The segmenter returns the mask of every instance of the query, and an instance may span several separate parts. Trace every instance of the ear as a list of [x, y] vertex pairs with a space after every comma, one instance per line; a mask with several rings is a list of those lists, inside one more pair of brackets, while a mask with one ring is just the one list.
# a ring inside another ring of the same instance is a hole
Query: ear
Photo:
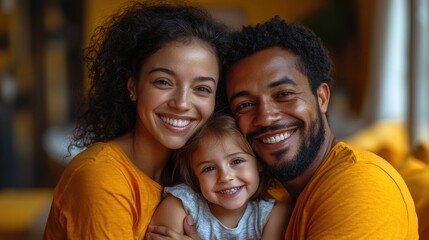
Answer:
[[129, 77], [127, 83], [127, 87], [129, 92], [130, 100], [132, 101], [136, 101], [137, 97], [137, 89], [136, 84], [137, 84], [135, 79], [133, 77]]
[[317, 98], [320, 109], [322, 113], [326, 113], [328, 109], [330, 97], [330, 89], [328, 84], [324, 83], [323, 83], [318, 87], [317, 94]]

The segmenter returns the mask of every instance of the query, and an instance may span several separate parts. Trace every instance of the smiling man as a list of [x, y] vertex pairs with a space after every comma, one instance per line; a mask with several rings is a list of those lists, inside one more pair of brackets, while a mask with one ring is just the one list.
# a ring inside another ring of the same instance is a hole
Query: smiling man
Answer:
[[280, 182], [290, 195], [293, 212], [284, 239], [418, 239], [416, 214], [413, 201], [403, 180], [392, 166], [374, 154], [356, 149], [336, 139], [330, 128], [327, 117], [330, 95], [331, 73], [331, 63], [323, 44], [313, 32], [299, 25], [289, 24], [277, 17], [265, 23], [246, 27], [233, 35], [233, 50], [228, 59], [230, 67], [226, 75], [228, 100], [233, 114], [240, 128], [265, 166], [266, 170]]

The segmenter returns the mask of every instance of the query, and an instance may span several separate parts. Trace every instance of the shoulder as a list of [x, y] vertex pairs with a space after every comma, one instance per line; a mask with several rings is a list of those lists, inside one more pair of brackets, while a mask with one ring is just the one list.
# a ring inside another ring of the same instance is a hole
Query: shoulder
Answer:
[[255, 208], [266, 209], [269, 211], [271, 211], [274, 207], [276, 204], [276, 200], [272, 198], [270, 198], [266, 199], [257, 201], [251, 201], [249, 202], [249, 206], [251, 206]]
[[195, 192], [191, 187], [187, 185], [182, 183], [171, 187], [165, 187], [164, 190], [164, 196], [166, 196], [170, 194], [179, 199], [180, 199], [185, 202], [198, 202], [203, 200], [199, 193]]
[[410, 223], [414, 222], [415, 214], [413, 201], [406, 185], [394, 168], [381, 158], [374, 154], [356, 149], [341, 143], [336, 146], [305, 188], [298, 199], [294, 211], [293, 220], [299, 215], [296, 211], [309, 213], [305, 218], [308, 223], [313, 225], [315, 230], [323, 232], [329, 235], [329, 231], [336, 231], [333, 227], [326, 227], [332, 224], [340, 227], [344, 230], [351, 231], [369, 236], [375, 236], [379, 234], [390, 234], [407, 231]]
[[183, 221], [187, 214], [186, 213], [183, 205], [181, 200], [170, 194], [163, 199], [155, 211], [152, 217], [151, 224], [166, 226], [180, 234], [184, 234], [183, 225]]
[[270, 212], [266, 221], [263, 231], [262, 239], [283, 239], [290, 217], [291, 211], [291, 206], [287, 202], [281, 201], [277, 201]]
[[386, 161], [374, 154], [356, 149], [344, 143], [339, 143], [335, 147], [322, 167], [317, 171], [300, 196], [300, 200], [312, 204], [307, 207], [325, 207], [338, 209], [342, 206], [347, 211], [353, 210], [362, 211], [358, 208], [367, 209], [363, 212], [369, 212], [373, 210], [374, 212], [396, 211], [400, 214], [412, 211], [413, 207], [412, 199], [408, 189], [404, 181], [397, 171]]
[[361, 162], [363, 163], [368, 162], [370, 163], [373, 162], [377, 162], [377, 163], [382, 161], [387, 162], [377, 155], [371, 152], [365, 151], [354, 147], [344, 142], [340, 141], [333, 147], [327, 156], [325, 161], [330, 161], [334, 164], [345, 163], [351, 163], [349, 164]]
[[355, 180], [364, 184], [366, 182], [360, 181], [366, 178], [370, 179], [372, 178], [389, 180], [394, 182], [403, 181], [399, 174], [387, 161], [373, 153], [355, 148], [343, 142], [339, 142], [330, 152], [315, 175], [319, 177], [322, 176], [329, 179], [347, 178], [350, 181]]
[[[161, 192], [161, 186], [147, 177], [145, 177], [143, 173], [136, 171], [135, 167], [128, 160], [126, 156], [117, 145], [110, 143], [96, 143], [76, 156], [67, 166], [56, 188], [55, 193], [57, 198], [61, 198], [63, 194], [69, 195], [74, 194], [81, 196], [91, 198], [91, 196], [108, 194], [113, 193], [131, 195], [133, 190], [140, 191], [149, 187]], [[138, 186], [144, 186], [140, 189]]]
[[340, 142], [334, 147], [306, 187], [303, 192], [310, 192], [330, 198], [329, 194], [335, 194], [340, 197], [351, 198], [354, 196], [360, 198], [384, 197], [388, 198], [392, 197], [402, 199], [404, 194], [409, 195], [408, 189], [399, 173], [385, 160], [372, 153], [356, 149], [347, 144]]

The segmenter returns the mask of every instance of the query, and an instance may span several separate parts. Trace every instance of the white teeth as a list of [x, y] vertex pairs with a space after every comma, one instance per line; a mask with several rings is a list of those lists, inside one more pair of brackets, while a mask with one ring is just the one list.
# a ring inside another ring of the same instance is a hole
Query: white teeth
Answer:
[[236, 192], [241, 188], [239, 187], [234, 187], [236, 188], [227, 189], [229, 190], [225, 190], [219, 191], [223, 194], [232, 194]]
[[175, 127], [183, 127], [189, 124], [192, 121], [188, 120], [173, 119], [163, 116], [161, 116], [162, 121], [166, 123]]
[[268, 144], [272, 144], [277, 143], [289, 137], [290, 135], [290, 133], [280, 133], [282, 134], [278, 134], [274, 136], [272, 136], [268, 138], [263, 138], [262, 141], [263, 143]]

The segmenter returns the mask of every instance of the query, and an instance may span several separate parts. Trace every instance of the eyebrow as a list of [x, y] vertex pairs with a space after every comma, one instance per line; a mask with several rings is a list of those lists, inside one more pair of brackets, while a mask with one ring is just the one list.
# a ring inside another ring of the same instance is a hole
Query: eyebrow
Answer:
[[[226, 158], [231, 158], [235, 156], [244, 155], [244, 154], [251, 155], [243, 151], [237, 151], [239, 152], [234, 152], [230, 154], [227, 155]], [[200, 162], [194, 166], [198, 168], [199, 167], [202, 165], [207, 164], [209, 164], [213, 162], [213, 160], [202, 160], [204, 161]]]
[[[157, 67], [159, 68], [154, 68], [149, 71], [149, 74], [155, 72], [163, 72], [173, 76], [177, 76], [177, 74], [173, 71], [169, 69], [165, 68]], [[215, 79], [211, 77], [207, 76], [200, 76], [195, 79], [197, 79], [201, 81], [212, 81], [216, 86], [217, 84], [217, 83]]]
[[[290, 85], [297, 86], [297, 83], [294, 81], [286, 77], [287, 78], [283, 78], [270, 83], [266, 86], [269, 88], [274, 88], [281, 85]], [[251, 95], [249, 91], [239, 91], [231, 96], [230, 100], [229, 98], [230, 104], [234, 100], [239, 97]]]
[[269, 84], [268, 83], [268, 88], [273, 88], [284, 84], [285, 85], [290, 85], [297, 86], [296, 82], [288, 78], [282, 78], [282, 79], [272, 82]]

